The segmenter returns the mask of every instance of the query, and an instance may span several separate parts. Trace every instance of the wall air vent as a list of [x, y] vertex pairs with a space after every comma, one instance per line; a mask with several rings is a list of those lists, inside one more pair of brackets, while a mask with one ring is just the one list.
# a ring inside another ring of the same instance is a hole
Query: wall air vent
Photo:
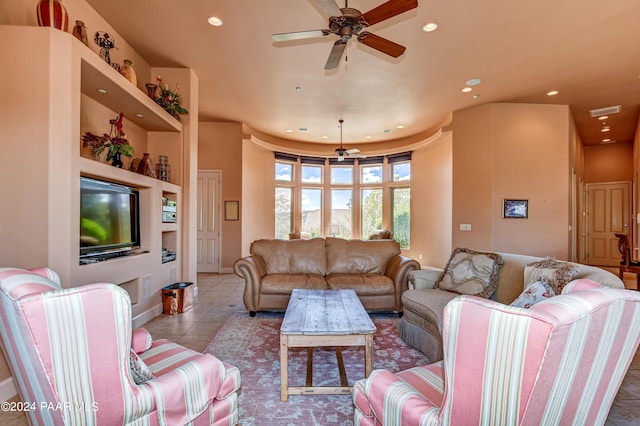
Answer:
[[618, 105], [617, 106], [613, 106], [590, 110], [590, 113], [591, 117], [597, 117], [605, 115], [609, 115], [618, 113], [621, 111], [621, 107], [622, 106]]

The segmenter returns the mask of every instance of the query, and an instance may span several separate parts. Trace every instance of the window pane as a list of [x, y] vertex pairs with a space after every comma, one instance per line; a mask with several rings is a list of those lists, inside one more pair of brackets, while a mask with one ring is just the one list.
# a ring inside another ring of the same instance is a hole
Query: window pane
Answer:
[[407, 162], [408, 163], [398, 163], [392, 165], [392, 177], [393, 181], [406, 181], [411, 179], [411, 163]]
[[361, 239], [366, 239], [374, 231], [382, 228], [382, 189], [378, 188], [373, 189], [365, 189], [361, 191], [362, 196], [361, 219], [362, 224], [361, 235]]
[[312, 237], [322, 237], [322, 222], [321, 218], [322, 206], [322, 189], [316, 189], [302, 188], [302, 222], [301, 231], [310, 233]]
[[302, 165], [301, 172], [302, 176], [301, 177], [301, 183], [315, 183], [319, 184], [322, 183], [322, 166], [314, 166]]
[[410, 245], [410, 188], [392, 188], [392, 217], [393, 221], [392, 230], [393, 236], [398, 242], [402, 248], [408, 248]]
[[378, 183], [382, 183], [382, 165], [376, 166], [361, 166], [361, 180], [363, 184]]
[[339, 232], [335, 234], [336, 237], [343, 238], [352, 238], [352, 230], [351, 226], [352, 222], [352, 189], [345, 189], [335, 190], [335, 189], [331, 191], [331, 225], [337, 225], [339, 228]]
[[353, 174], [353, 167], [331, 167], [331, 184], [351, 184], [353, 181], [352, 172]]
[[275, 238], [280, 239], [288, 239], [289, 234], [292, 230], [292, 188], [288, 188], [276, 187], [275, 192]]
[[275, 165], [275, 179], [278, 181], [283, 181], [292, 182], [293, 178], [293, 166], [292, 164], [276, 162]]

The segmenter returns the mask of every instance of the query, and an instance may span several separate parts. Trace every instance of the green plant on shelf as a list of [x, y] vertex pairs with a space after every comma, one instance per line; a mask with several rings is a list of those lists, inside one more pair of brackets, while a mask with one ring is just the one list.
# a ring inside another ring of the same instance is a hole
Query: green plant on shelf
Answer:
[[134, 147], [130, 145], [124, 132], [122, 127], [123, 113], [120, 113], [116, 118], [110, 120], [111, 128], [109, 134], [97, 135], [86, 131], [82, 138], [84, 147], [92, 147], [94, 158], [96, 158], [107, 149], [107, 161], [115, 161], [121, 156], [131, 157], [135, 151]]
[[181, 119], [180, 114], [188, 114], [188, 110], [187, 110], [181, 106], [182, 99], [179, 93], [179, 88], [177, 84], [175, 90], [171, 90], [168, 84], [162, 84], [162, 78], [159, 74], [156, 79], [159, 90], [155, 102], [159, 105], [171, 115], [180, 121]]

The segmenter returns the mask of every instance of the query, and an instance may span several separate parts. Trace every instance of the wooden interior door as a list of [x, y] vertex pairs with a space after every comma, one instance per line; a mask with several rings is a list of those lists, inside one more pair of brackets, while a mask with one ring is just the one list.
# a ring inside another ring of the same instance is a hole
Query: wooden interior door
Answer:
[[630, 204], [631, 186], [629, 182], [617, 182], [614, 183], [587, 184], [587, 263], [591, 265], [606, 266], [618, 266], [621, 259], [617, 246], [618, 240], [614, 234], [619, 233], [629, 234], [630, 230], [631, 202]]
[[220, 272], [220, 203], [220, 171], [199, 171], [197, 185], [197, 272], [216, 273]]

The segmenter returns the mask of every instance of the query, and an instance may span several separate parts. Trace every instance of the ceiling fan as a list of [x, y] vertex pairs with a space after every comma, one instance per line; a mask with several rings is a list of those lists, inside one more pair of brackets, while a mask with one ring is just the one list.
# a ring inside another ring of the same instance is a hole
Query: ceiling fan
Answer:
[[370, 47], [395, 58], [400, 56], [405, 52], [405, 47], [384, 38], [363, 30], [365, 28], [415, 8], [419, 5], [417, 0], [391, 0], [363, 14], [359, 10], [348, 7], [348, 0], [345, 0], [345, 7], [340, 9], [334, 0], [314, 0], [329, 16], [329, 29], [314, 30], [273, 34], [272, 39], [276, 41], [286, 41], [326, 36], [333, 33], [341, 37], [334, 44], [326, 63], [324, 69], [329, 70], [336, 68], [339, 64], [342, 57], [348, 41], [355, 35], [358, 41]]
[[358, 158], [366, 158], [366, 155], [358, 154], [360, 150], [356, 148], [348, 149], [344, 148], [342, 138], [343, 119], [339, 119], [340, 135], [340, 147], [335, 149], [335, 153], [339, 162], [344, 161], [345, 157]]

